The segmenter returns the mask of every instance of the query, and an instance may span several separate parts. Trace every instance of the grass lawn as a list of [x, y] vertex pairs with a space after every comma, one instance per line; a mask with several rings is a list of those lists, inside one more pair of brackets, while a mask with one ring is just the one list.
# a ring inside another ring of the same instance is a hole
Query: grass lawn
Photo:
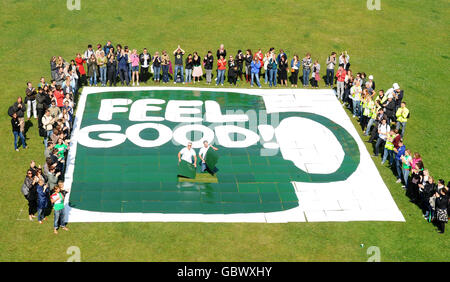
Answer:
[[[407, 148], [421, 153], [425, 164], [435, 178], [450, 178], [448, 164], [450, 121], [444, 110], [449, 104], [448, 86], [450, 1], [444, 0], [429, 1], [413, 0], [381, 0], [381, 11], [369, 11], [364, 0], [306, 1], [155, 1], [81, 0], [81, 11], [68, 11], [65, 0], [3, 0], [0, 18], [0, 76], [3, 87], [0, 97], [0, 138], [1, 142], [0, 207], [0, 261], [65, 261], [70, 256], [65, 252], [69, 246], [79, 246], [82, 261], [366, 261], [368, 246], [379, 246], [382, 261], [448, 261], [450, 250], [449, 234], [439, 235], [433, 225], [425, 222], [419, 209], [409, 201], [390, 170], [375, 162], [395, 201], [405, 217], [406, 222], [301, 223], [277, 224], [169, 223], [70, 223], [70, 232], [61, 231], [56, 237], [52, 232], [52, 216], [42, 225], [27, 220], [27, 206], [20, 190], [30, 159], [43, 164], [43, 145], [37, 129], [37, 121], [33, 119], [27, 134], [29, 150], [13, 151], [10, 119], [5, 113], [18, 96], [25, 96], [26, 81], [31, 80], [35, 87], [42, 75], [50, 80], [50, 57], [60, 54], [67, 61], [86, 49], [87, 44], [105, 44], [107, 40], [141, 50], [145, 47], [152, 53], [166, 49], [171, 53], [179, 44], [188, 54], [197, 50], [202, 57], [209, 50], [215, 52], [221, 42], [233, 56], [238, 49], [283, 48], [290, 59], [295, 52], [302, 58], [306, 52], [311, 52], [313, 59], [318, 59], [324, 73], [326, 55], [348, 49], [353, 72], [363, 71], [374, 76], [377, 88], [387, 90], [396, 81], [405, 92], [405, 100], [411, 112], [405, 135]], [[248, 87], [242, 81], [238, 87]]]

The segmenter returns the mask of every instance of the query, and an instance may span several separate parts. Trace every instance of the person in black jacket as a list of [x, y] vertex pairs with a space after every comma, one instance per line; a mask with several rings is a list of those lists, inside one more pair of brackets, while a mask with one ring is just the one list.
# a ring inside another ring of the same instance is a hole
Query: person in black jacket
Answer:
[[441, 189], [440, 190], [440, 191], [435, 194], [436, 198], [435, 206], [436, 208], [436, 223], [438, 227], [440, 233], [443, 234], [445, 231], [445, 225], [448, 221], [448, 215], [447, 211], [449, 204], [449, 192], [445, 187]]
[[213, 66], [214, 60], [213, 56], [211, 51], [208, 51], [207, 55], [204, 57], [203, 62], [205, 70], [206, 76], [206, 83], [209, 84], [211, 83], [212, 73]]
[[238, 67], [236, 62], [233, 57], [234, 56], [230, 56], [229, 58], [228, 67], [229, 65], [228, 74], [228, 81], [230, 84], [234, 84], [236, 86], [237, 77], [238, 71]]
[[425, 211], [424, 218], [428, 220], [429, 222], [434, 216], [434, 211], [430, 203], [430, 200], [437, 191], [436, 184], [435, 185], [434, 180], [431, 175], [430, 177], [428, 174], [428, 170], [424, 173], [428, 175], [427, 177], [428, 177], [427, 181], [423, 181], [423, 183], [419, 184], [420, 191], [421, 209]]
[[378, 126], [381, 122], [381, 120], [386, 119], [387, 121], [387, 116], [384, 111], [382, 107], [378, 112], [373, 126], [369, 140], [366, 142], [371, 143], [373, 143], [374, 140], [377, 139], [378, 133]]
[[21, 123], [24, 121], [20, 122], [17, 116], [17, 113], [13, 113], [11, 121], [12, 130], [14, 137], [14, 147], [15, 151], [19, 151], [17, 145], [17, 141], [18, 137], [20, 137], [22, 144], [23, 148], [26, 149], [26, 144], [25, 139], [23, 134], [20, 130]]
[[28, 170], [23, 184], [21, 188], [21, 191], [25, 198], [28, 202], [28, 207], [29, 221], [33, 220], [34, 215], [37, 211], [37, 194], [35, 185], [38, 179], [34, 176], [32, 171]]
[[236, 62], [238, 68], [238, 72], [237, 74], [241, 82], [242, 80], [243, 82], [243, 75], [244, 57], [244, 53], [243, 55], [242, 50], [238, 50], [238, 52], [235, 58], [235, 62]]
[[47, 106], [46, 101], [47, 103], [46, 95], [41, 87], [38, 88], [38, 94], [36, 95], [37, 107], [36, 105], [38, 116], [38, 124], [39, 128], [42, 127], [42, 117], [45, 113], [46, 108], [47, 110]]
[[389, 97], [383, 106], [384, 106], [386, 115], [388, 119], [388, 124], [395, 120], [395, 102], [392, 97]]
[[116, 69], [116, 65], [117, 63], [114, 55], [110, 55], [109, 57], [108, 55], [107, 70], [107, 79], [109, 82], [109, 86], [111, 87], [113, 83], [114, 85], [115, 87], [117, 82], [116, 75], [117, 71]]
[[148, 70], [151, 62], [152, 57], [148, 52], [146, 48], [144, 48], [143, 51], [144, 52], [140, 54], [139, 57], [141, 68], [140, 78], [141, 82], [147, 82], [150, 77]]
[[20, 132], [24, 133], [24, 123], [25, 125], [24, 118], [26, 108], [25, 104], [22, 99], [23, 98], [19, 96], [17, 99], [17, 100], [11, 107], [11, 111], [10, 115], [12, 118], [12, 114], [15, 113], [17, 114], [17, 117], [20, 123]]

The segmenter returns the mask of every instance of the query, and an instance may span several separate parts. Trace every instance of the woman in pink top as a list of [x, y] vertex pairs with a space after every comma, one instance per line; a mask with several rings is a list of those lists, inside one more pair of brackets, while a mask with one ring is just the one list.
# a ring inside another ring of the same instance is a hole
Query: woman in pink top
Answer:
[[139, 61], [139, 56], [136, 49], [133, 49], [132, 53], [130, 56], [131, 63], [132, 69], [132, 83], [133, 87], [135, 84], [135, 80], [137, 83], [138, 86], [139, 84], [139, 65], [140, 59]]

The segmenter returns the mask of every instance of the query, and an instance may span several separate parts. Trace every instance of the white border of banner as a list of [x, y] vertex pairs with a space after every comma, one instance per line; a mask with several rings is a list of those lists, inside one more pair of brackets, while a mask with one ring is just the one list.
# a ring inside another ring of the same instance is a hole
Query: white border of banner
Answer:
[[[67, 161], [67, 166], [65, 176], [65, 188], [68, 192], [65, 202], [66, 206], [66, 217], [68, 222], [244, 222], [267, 223], [304, 222], [353, 221], [405, 221], [404, 218], [383, 181], [367, 150], [353, 125], [337, 99], [333, 90], [327, 89], [248, 89], [173, 87], [84, 87], [78, 103]], [[77, 148], [77, 138], [84, 112], [87, 96], [93, 93], [131, 91], [145, 91], [148, 90], [183, 90], [213, 92], [231, 92], [243, 94], [263, 96], [267, 112], [289, 112], [296, 111], [309, 112], [322, 115], [339, 124], [351, 134], [357, 143], [361, 154], [360, 164], [355, 172], [345, 181], [329, 183], [314, 183], [292, 182], [299, 200], [299, 206], [285, 211], [264, 213], [220, 214], [177, 214], [155, 213], [116, 213], [87, 211], [69, 207], [70, 192], [73, 179]], [[288, 100], [294, 99], [300, 103], [296, 104], [288, 103], [279, 108], [276, 104], [267, 104], [275, 97]], [[320, 103], [321, 107], [316, 107], [311, 104]]]

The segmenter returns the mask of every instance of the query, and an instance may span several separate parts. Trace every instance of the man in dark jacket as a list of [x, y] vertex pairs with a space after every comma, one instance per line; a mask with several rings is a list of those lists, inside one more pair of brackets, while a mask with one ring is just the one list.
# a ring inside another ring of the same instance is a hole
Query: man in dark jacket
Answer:
[[388, 120], [389, 125], [392, 121], [395, 121], [395, 102], [390, 96], [388, 99], [383, 106], [384, 106], [386, 115], [388, 119]]
[[27, 116], [28, 120], [30, 119], [31, 115], [31, 110], [33, 110], [33, 117], [36, 118], [37, 118], [36, 99], [36, 95], [37, 93], [35, 88], [33, 87], [31, 82], [27, 82], [26, 94], [27, 112]]
[[36, 105], [38, 117], [38, 122], [39, 128], [42, 127], [42, 117], [44, 114], [47, 107], [46, 103], [47, 103], [46, 95], [41, 87], [38, 88], [38, 94], [36, 95], [37, 107]]
[[26, 108], [25, 104], [22, 100], [22, 97], [18, 97], [16, 102], [12, 105], [12, 111], [11, 116], [12, 118], [12, 113], [16, 113], [17, 115], [17, 117], [21, 125], [20, 126], [20, 132], [24, 133], [24, 120], [25, 108]]
[[144, 52], [139, 55], [139, 58], [141, 66], [141, 71], [139, 76], [142, 83], [143, 82], [147, 82], [147, 81], [150, 77], [148, 70], [149, 68], [152, 57], [148, 52], [146, 48], [144, 48], [143, 51]]

